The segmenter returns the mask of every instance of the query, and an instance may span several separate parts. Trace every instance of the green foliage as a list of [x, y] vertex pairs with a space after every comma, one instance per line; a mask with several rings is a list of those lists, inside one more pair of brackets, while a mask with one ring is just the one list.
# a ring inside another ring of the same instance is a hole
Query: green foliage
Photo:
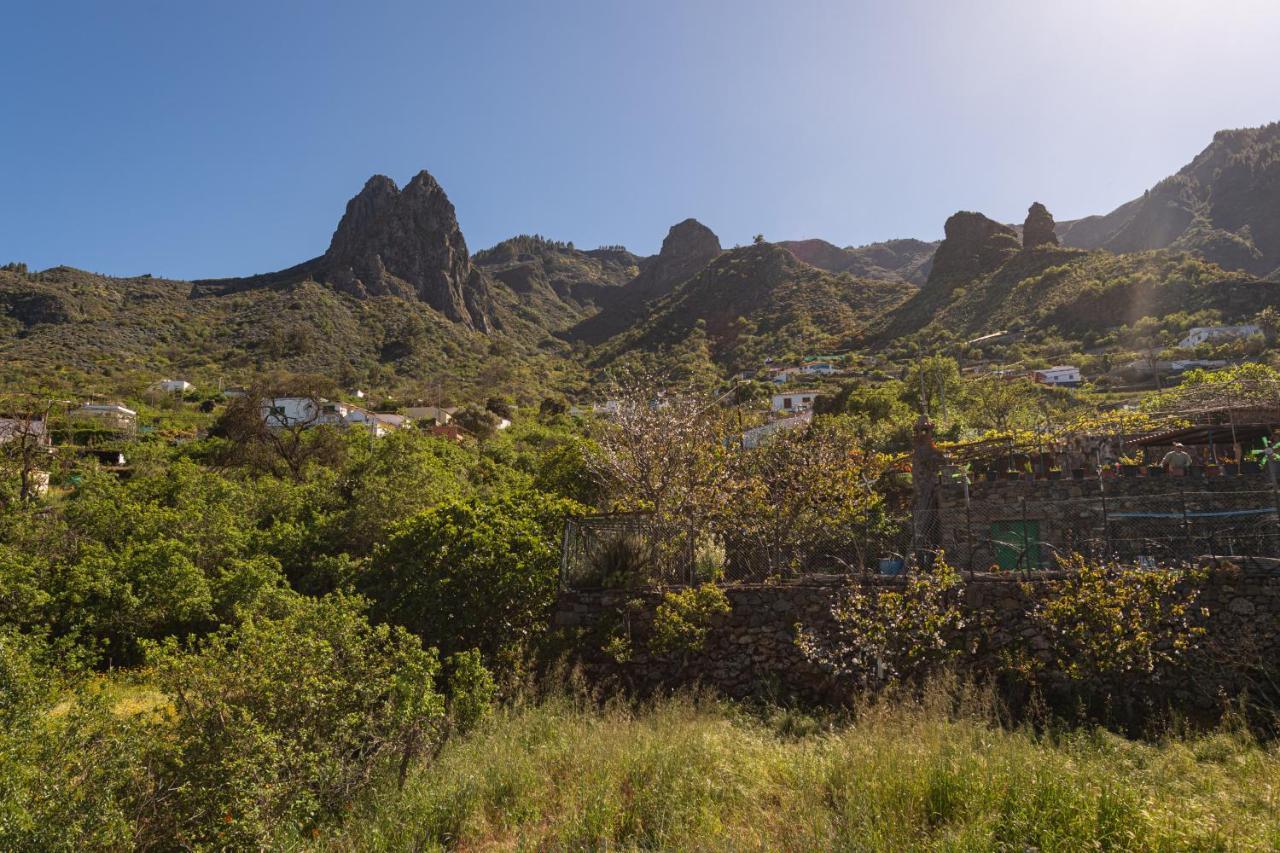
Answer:
[[497, 696], [497, 686], [492, 675], [482, 662], [480, 652], [475, 649], [451, 655], [444, 664], [447, 674], [447, 712], [451, 729], [460, 735], [470, 731], [493, 713], [495, 700]]
[[403, 791], [370, 797], [328, 845], [334, 849], [487, 848], [521, 844], [535, 849], [862, 850], [1200, 850], [1271, 849], [1280, 831], [1273, 781], [1280, 768], [1276, 750], [1229, 731], [1136, 743], [1095, 730], [1040, 736], [1030, 729], [1002, 727], [983, 696], [932, 691], [922, 703], [901, 699], [860, 706], [855, 718], [801, 720], [800, 733], [785, 722], [803, 716], [795, 710], [748, 714], [733, 706], [676, 697], [635, 706], [560, 698], [503, 711], [474, 737], [448, 743], [435, 762], [412, 773]]
[[808, 657], [834, 672], [852, 677], [865, 686], [880, 687], [898, 681], [919, 682], [952, 660], [958, 653], [954, 638], [966, 621], [958, 600], [964, 584], [958, 572], [940, 559], [930, 570], [909, 576], [900, 587], [851, 584], [831, 611], [837, 629], [833, 633], [802, 625], [796, 642]]
[[712, 623], [716, 617], [729, 613], [731, 607], [722, 589], [713, 583], [705, 583], [699, 586], [665, 593], [661, 604], [655, 609], [652, 628], [651, 649], [660, 654], [686, 655], [702, 651]]
[[1039, 635], [1048, 638], [1048, 658], [1027, 652], [1015, 662], [1018, 670], [1028, 677], [1046, 679], [1062, 676], [1075, 683], [1075, 690], [1091, 701], [1105, 701], [1114, 698], [1139, 698], [1142, 686], [1161, 679], [1191, 650], [1204, 630], [1197, 626], [1195, 604], [1199, 593], [1192, 582], [1198, 575], [1166, 569], [1151, 571], [1104, 565], [1076, 556], [1064, 561], [1065, 578], [1046, 582], [1042, 589], [1034, 590], [1035, 603], [1028, 614]]
[[375, 552], [371, 566], [358, 583], [375, 600], [375, 614], [409, 628], [446, 655], [478, 646], [488, 659], [532, 642], [541, 632], [557, 589], [559, 561], [559, 526], [564, 518], [582, 512], [575, 502], [533, 491], [509, 496], [449, 502], [417, 514], [394, 528], [388, 541]]
[[432, 684], [439, 665], [434, 651], [424, 651], [419, 641], [398, 627], [369, 625], [357, 600], [335, 596], [321, 600], [287, 599], [207, 637], [194, 650], [183, 651], [172, 639], [149, 648], [159, 686], [173, 701], [172, 741], [160, 746], [166, 765], [160, 773], [169, 786], [166, 801], [175, 838], [219, 846], [254, 846], [286, 829], [301, 830], [332, 817], [375, 778], [375, 770], [412, 754], [427, 732], [443, 718], [445, 703]]

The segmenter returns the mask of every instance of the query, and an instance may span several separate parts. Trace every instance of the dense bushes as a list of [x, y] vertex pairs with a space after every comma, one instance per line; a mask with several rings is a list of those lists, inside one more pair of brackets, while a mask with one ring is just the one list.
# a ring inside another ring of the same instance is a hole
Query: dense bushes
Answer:
[[[359, 600], [341, 596], [312, 599], [285, 593], [187, 649], [171, 639], [148, 648], [158, 700], [140, 709], [127, 707], [92, 679], [60, 697], [32, 686], [58, 683], [31, 675], [41, 664], [37, 644], [16, 645], [8, 634], [0, 642], [0, 701], [7, 720], [0, 743], [0, 842], [6, 847], [84, 847], [171, 846], [254, 847], [274, 838], [283, 840], [339, 816], [358, 794], [436, 743], [446, 732], [445, 698], [435, 687], [438, 657], [403, 629], [368, 623]], [[486, 674], [474, 656], [455, 665], [459, 727], [471, 726], [486, 713], [492, 696]]]
[[576, 503], [534, 491], [495, 499], [447, 503], [414, 516], [395, 528], [385, 545], [376, 551], [370, 569], [360, 578], [360, 586], [377, 601], [376, 613], [382, 618], [407, 626], [446, 655], [478, 646], [488, 657], [517, 650], [545, 628], [556, 588], [559, 560], [557, 530], [563, 519], [582, 510]]

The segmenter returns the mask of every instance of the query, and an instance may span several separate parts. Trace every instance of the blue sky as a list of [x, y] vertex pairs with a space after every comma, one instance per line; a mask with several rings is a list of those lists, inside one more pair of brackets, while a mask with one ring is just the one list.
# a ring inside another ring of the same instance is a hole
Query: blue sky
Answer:
[[309, 2], [220, 0], [216, 2], [8, 2], [0, 13], [0, 190], [0, 262], [22, 259], [37, 269], [62, 263], [111, 274], [210, 277], [276, 270], [323, 252], [346, 202], [372, 173], [385, 173], [401, 184], [425, 167], [447, 188], [472, 251], [514, 234], [534, 231], [583, 246], [622, 243], [643, 254], [655, 251], [670, 224], [695, 215], [731, 246], [762, 232], [770, 239], [821, 237], [843, 245], [903, 236], [938, 237], [949, 213], [970, 208], [1006, 221], [1021, 220], [1030, 201], [1042, 200], [1059, 219], [1107, 211], [1188, 162], [1220, 129], [1280, 121], [1280, 3], [1171, 0], [820, 2], [816, 0], [620, 0]]

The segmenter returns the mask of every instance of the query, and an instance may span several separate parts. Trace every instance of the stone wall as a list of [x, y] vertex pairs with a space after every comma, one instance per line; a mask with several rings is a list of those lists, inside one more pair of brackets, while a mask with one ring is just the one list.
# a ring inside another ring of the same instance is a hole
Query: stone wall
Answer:
[[[647, 650], [653, 611], [663, 597], [657, 592], [595, 591], [565, 591], [560, 595], [554, 617], [554, 627], [575, 634], [578, 662], [590, 678], [641, 693], [699, 683], [736, 698], [765, 698], [779, 701], [838, 702], [850, 697], [853, 686], [834, 677], [806, 658], [796, 644], [798, 625], [820, 632], [834, 629], [831, 606], [849, 578], [808, 578], [802, 583], [732, 587], [725, 590], [732, 611], [714, 618], [703, 650], [683, 657], [654, 655]], [[1197, 607], [1205, 608], [1206, 643], [1219, 647], [1256, 647], [1274, 660], [1280, 653], [1280, 565], [1275, 561], [1253, 561], [1248, 565], [1229, 565], [1211, 569], [1201, 586]], [[1003, 649], [1015, 643], [1047, 649], [1049, 639], [1038, 636], [1025, 615], [1034, 599], [1051, 573], [1025, 583], [1007, 574], [978, 574], [965, 582], [963, 604], [975, 618], [968, 620], [981, 635], [982, 660], [968, 659], [968, 663], [989, 672]], [[1225, 670], [1216, 674], [1218, 685], [1170, 683], [1171, 699], [1184, 703], [1213, 704], [1213, 696], [1239, 693], [1242, 676]], [[622, 664], [602, 650], [609, 637], [622, 635], [630, 639], [631, 658]], [[901, 585], [901, 578], [867, 577], [851, 582], [893, 588]]]
[[1054, 551], [1118, 555], [1131, 560], [1147, 554], [1161, 561], [1193, 559], [1205, 553], [1275, 556], [1280, 548], [1280, 531], [1273, 511], [1279, 503], [1268, 475], [1256, 466], [1249, 466], [1236, 476], [1145, 476], [1052, 480], [980, 480], [967, 486], [951, 480], [941, 488], [936, 540], [953, 564], [968, 569], [985, 569], [997, 562], [993, 537], [1031, 527], [1044, 545], [1026, 567], [1052, 567]]

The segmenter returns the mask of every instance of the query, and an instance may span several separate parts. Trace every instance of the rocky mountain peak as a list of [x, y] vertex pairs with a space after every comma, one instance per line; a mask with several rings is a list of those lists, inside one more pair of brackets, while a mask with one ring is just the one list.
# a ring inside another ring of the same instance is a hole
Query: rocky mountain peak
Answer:
[[1055, 222], [1053, 217], [1044, 205], [1037, 201], [1030, 206], [1023, 228], [1023, 249], [1031, 249], [1041, 246], [1059, 246], [1059, 241], [1055, 231]]
[[487, 331], [490, 324], [487, 288], [481, 275], [474, 269], [453, 206], [437, 181], [424, 169], [402, 190], [387, 176], [376, 175], [369, 179], [360, 193], [349, 201], [325, 255], [318, 262], [317, 279], [358, 297], [392, 295], [424, 301], [453, 321]]
[[1013, 228], [995, 221], [978, 212], [960, 211], [948, 218], [944, 227], [945, 238], [936, 251], [926, 287], [956, 286], [994, 271], [1022, 247]]
[[718, 238], [713, 231], [695, 219], [688, 218], [670, 228], [651, 267], [653, 290], [664, 291], [689, 278], [722, 252], [722, 248]]

